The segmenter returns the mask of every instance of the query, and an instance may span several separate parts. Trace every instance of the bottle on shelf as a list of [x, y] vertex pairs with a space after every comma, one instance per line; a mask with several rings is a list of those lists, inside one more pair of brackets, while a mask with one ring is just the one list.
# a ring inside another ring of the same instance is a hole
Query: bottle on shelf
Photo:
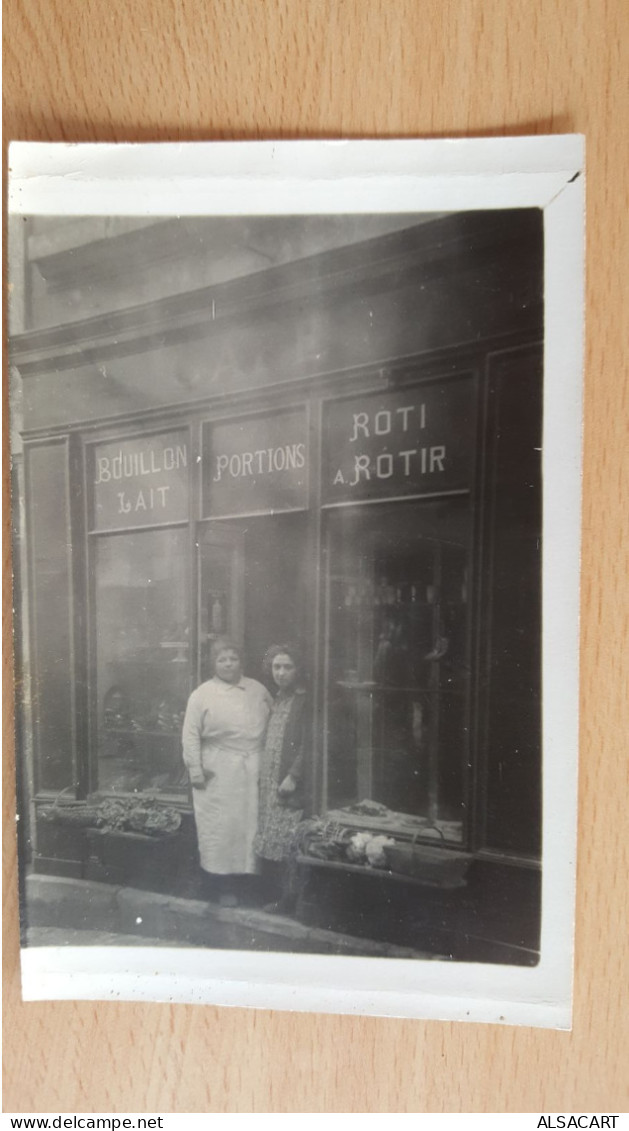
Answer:
[[211, 619], [212, 631], [215, 633], [220, 633], [224, 631], [224, 618], [223, 607], [218, 594], [216, 594], [212, 603], [211, 610]]

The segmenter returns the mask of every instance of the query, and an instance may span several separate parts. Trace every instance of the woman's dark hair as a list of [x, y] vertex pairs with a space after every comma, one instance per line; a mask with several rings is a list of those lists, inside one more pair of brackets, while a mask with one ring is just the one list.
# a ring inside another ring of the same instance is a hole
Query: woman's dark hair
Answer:
[[241, 648], [232, 640], [226, 637], [219, 637], [212, 642], [210, 649], [210, 664], [213, 671], [218, 657], [222, 652], [229, 651], [234, 651], [238, 656], [242, 664], [243, 658], [243, 653]]
[[304, 663], [301, 649], [297, 645], [288, 642], [270, 645], [264, 656], [262, 665], [264, 674], [268, 676], [272, 675], [272, 665], [275, 658], [279, 655], [288, 655], [292, 660], [297, 670], [298, 681], [303, 682], [305, 676], [304, 669]]

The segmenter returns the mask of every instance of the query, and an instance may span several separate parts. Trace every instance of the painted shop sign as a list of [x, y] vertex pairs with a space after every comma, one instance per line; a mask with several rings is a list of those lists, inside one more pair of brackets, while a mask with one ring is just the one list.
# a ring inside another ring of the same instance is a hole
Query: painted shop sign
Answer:
[[470, 488], [475, 431], [475, 380], [470, 374], [460, 378], [398, 391], [373, 394], [328, 404], [324, 418], [323, 501], [327, 505], [375, 499], [405, 497]]
[[150, 526], [187, 520], [189, 511], [189, 444], [187, 431], [179, 431], [94, 445], [91, 450], [90, 469], [92, 500], [91, 512], [92, 518], [91, 529], [98, 531], [127, 527]]
[[305, 410], [277, 412], [273, 414], [203, 425], [203, 517], [234, 516], [302, 509], [307, 506], [308, 470], [308, 448]]

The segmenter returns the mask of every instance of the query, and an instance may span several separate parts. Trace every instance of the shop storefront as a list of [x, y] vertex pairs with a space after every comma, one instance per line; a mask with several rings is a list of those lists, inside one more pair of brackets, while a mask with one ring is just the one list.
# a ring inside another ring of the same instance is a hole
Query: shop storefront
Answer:
[[[32, 780], [32, 867], [37, 871], [194, 895], [198, 871], [188, 780], [181, 758], [181, 723], [189, 691], [209, 675], [209, 649], [215, 637], [228, 635], [244, 647], [247, 674], [261, 680], [263, 656], [270, 643], [296, 639], [307, 657], [313, 729], [309, 795], [324, 826], [383, 833], [417, 856], [416, 869], [375, 869], [301, 851], [302, 913], [308, 920], [464, 958], [533, 964], [538, 946], [541, 806], [540, 629], [541, 620], [542, 236], [540, 213], [525, 211], [442, 217], [253, 272], [140, 302], [133, 288], [133, 241], [156, 256], [164, 235], [159, 224], [123, 235], [128, 265], [124, 307], [79, 319], [60, 315], [72, 267], [90, 278], [94, 240], [71, 250], [43, 250], [35, 230], [26, 269], [39, 272], [48, 322], [15, 335], [11, 356], [23, 389], [24, 590], [25, 696], [21, 734]], [[139, 798], [182, 815], [181, 825], [167, 842], [116, 845], [46, 818], [52, 806], [72, 802], [76, 814], [99, 798]], [[198, 254], [174, 245], [175, 266]], [[91, 286], [104, 294], [113, 282], [92, 276]]]

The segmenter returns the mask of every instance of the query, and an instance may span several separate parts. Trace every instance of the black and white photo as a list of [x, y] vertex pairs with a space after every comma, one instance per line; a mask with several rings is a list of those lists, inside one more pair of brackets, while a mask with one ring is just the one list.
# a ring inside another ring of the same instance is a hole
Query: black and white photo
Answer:
[[[306, 143], [163, 146], [15, 146], [10, 219], [10, 332], [17, 764], [23, 973], [26, 996], [134, 997], [560, 1025], [569, 1024], [575, 832], [580, 404], [580, 138], [451, 143]], [[74, 159], [81, 173], [62, 200]]]

